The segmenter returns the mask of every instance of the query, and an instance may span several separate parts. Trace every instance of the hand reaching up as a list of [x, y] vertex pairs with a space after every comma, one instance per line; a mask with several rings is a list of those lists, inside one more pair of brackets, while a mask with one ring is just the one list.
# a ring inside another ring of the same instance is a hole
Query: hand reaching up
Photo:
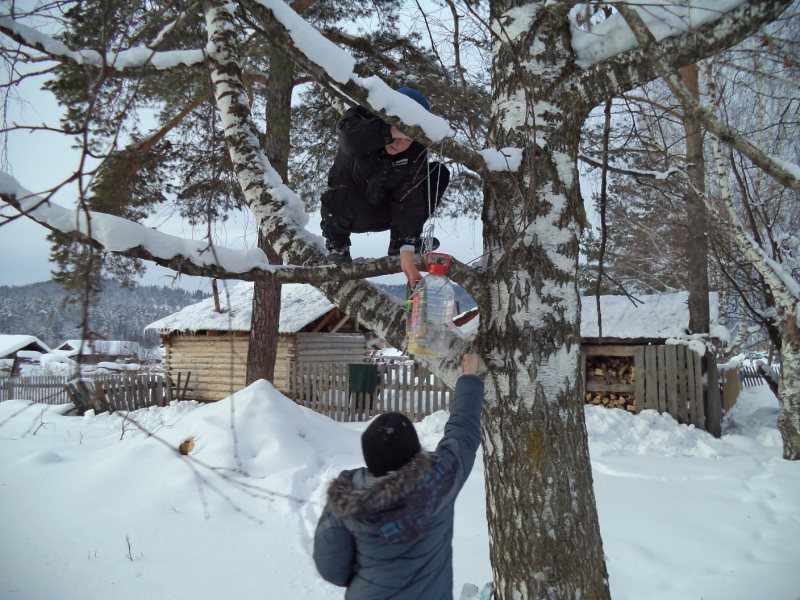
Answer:
[[478, 363], [478, 358], [475, 354], [465, 353], [462, 358], [462, 371], [464, 375], [474, 375], [477, 373]]

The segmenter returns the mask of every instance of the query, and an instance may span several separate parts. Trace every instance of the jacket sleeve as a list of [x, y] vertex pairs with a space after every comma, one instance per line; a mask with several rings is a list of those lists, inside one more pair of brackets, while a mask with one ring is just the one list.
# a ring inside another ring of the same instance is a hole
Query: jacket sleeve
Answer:
[[337, 126], [337, 131], [340, 148], [344, 154], [350, 157], [358, 157], [375, 151], [392, 142], [389, 125], [362, 107], [358, 106], [349, 109], [344, 113]]
[[348, 585], [354, 574], [353, 567], [355, 560], [355, 541], [350, 531], [346, 529], [333, 511], [326, 505], [318, 522], [314, 538], [313, 558], [317, 569], [322, 578], [335, 585], [344, 587]]
[[457, 382], [449, 418], [445, 426], [444, 436], [437, 449], [447, 449], [456, 455], [461, 465], [460, 480], [457, 487], [460, 488], [466, 480], [474, 464], [476, 452], [480, 442], [480, 419], [483, 402], [484, 385], [481, 379], [475, 375], [462, 375]]

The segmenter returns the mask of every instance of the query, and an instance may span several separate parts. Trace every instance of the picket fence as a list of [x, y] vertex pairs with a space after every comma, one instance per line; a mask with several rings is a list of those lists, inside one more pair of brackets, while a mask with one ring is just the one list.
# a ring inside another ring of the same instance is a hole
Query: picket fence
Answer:
[[289, 396], [299, 404], [338, 421], [366, 421], [375, 415], [387, 412], [401, 412], [415, 422], [439, 410], [449, 410], [453, 392], [446, 384], [421, 365], [407, 362], [401, 364], [374, 364], [377, 383], [371, 392], [353, 391], [349, 365], [345, 363], [300, 363], [294, 368], [290, 382]]
[[80, 414], [89, 409], [99, 412], [120, 410], [127, 411], [155, 405], [160, 406], [168, 405], [170, 401], [182, 399], [190, 374], [179, 374], [175, 382], [169, 376], [155, 375], [101, 375], [85, 377], [77, 380], [64, 376], [37, 376], [0, 378], [0, 401], [14, 399], [54, 405], [72, 402]]
[[[440, 410], [449, 410], [453, 392], [437, 377], [421, 365], [407, 362], [400, 364], [374, 364], [376, 382], [373, 391], [356, 392], [351, 382], [349, 363], [301, 363], [296, 366], [290, 379], [289, 397], [299, 404], [339, 421], [364, 421], [380, 413], [392, 411], [404, 413], [414, 422]], [[148, 406], [163, 406], [174, 400], [183, 399], [191, 373], [178, 373], [174, 381], [165, 375], [112, 376], [104, 375], [72, 380], [64, 376], [17, 377], [0, 379], [0, 400], [17, 399], [49, 404], [75, 403], [79, 415], [91, 408], [97, 413], [116, 410], [125, 411], [134, 410]]]
[[[751, 366], [745, 367], [743, 366], [738, 368], [738, 373], [741, 383], [746, 387], [757, 386], [766, 384], [763, 374], [759, 371], [757, 367]], [[779, 379], [781, 375], [779, 366], [773, 365], [771, 368], [774, 375]]]

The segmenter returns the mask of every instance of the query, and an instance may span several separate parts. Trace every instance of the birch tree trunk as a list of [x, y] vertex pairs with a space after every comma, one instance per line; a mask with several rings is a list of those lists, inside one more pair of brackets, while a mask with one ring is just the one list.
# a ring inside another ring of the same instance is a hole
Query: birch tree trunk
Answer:
[[796, 308], [795, 312], [787, 311], [783, 314], [781, 330], [782, 336], [781, 352], [780, 350], [782, 374], [779, 386], [778, 398], [781, 405], [778, 421], [778, 427], [783, 440], [783, 457], [788, 460], [800, 460], [800, 324], [800, 308]]
[[[499, 38], [493, 57], [494, 118], [490, 132], [490, 146], [525, 148], [520, 172], [491, 173], [485, 180], [483, 239], [489, 277], [485, 306], [481, 306], [481, 334], [493, 344], [484, 351], [489, 357], [495, 395], [484, 409], [483, 433], [491, 559], [498, 598], [609, 598], [609, 589], [595, 505], [584, 415], [582, 381], [580, 371], [579, 297], [576, 285], [579, 231], [584, 218], [576, 167], [579, 130], [587, 111], [579, 96], [551, 97], [552, 85], [568, 67], [569, 41], [542, 5], [515, 8], [513, 2], [493, 2], [491, 19]], [[526, 68], [537, 51], [538, 73]], [[579, 547], [582, 560], [577, 561], [574, 552]]]

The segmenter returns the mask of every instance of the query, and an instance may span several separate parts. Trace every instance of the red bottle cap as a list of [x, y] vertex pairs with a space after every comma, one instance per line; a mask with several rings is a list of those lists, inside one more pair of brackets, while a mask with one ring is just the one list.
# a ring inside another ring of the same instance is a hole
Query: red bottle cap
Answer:
[[428, 273], [432, 275], [447, 276], [452, 260], [452, 256], [445, 253], [429, 252], [425, 257], [425, 262]]

